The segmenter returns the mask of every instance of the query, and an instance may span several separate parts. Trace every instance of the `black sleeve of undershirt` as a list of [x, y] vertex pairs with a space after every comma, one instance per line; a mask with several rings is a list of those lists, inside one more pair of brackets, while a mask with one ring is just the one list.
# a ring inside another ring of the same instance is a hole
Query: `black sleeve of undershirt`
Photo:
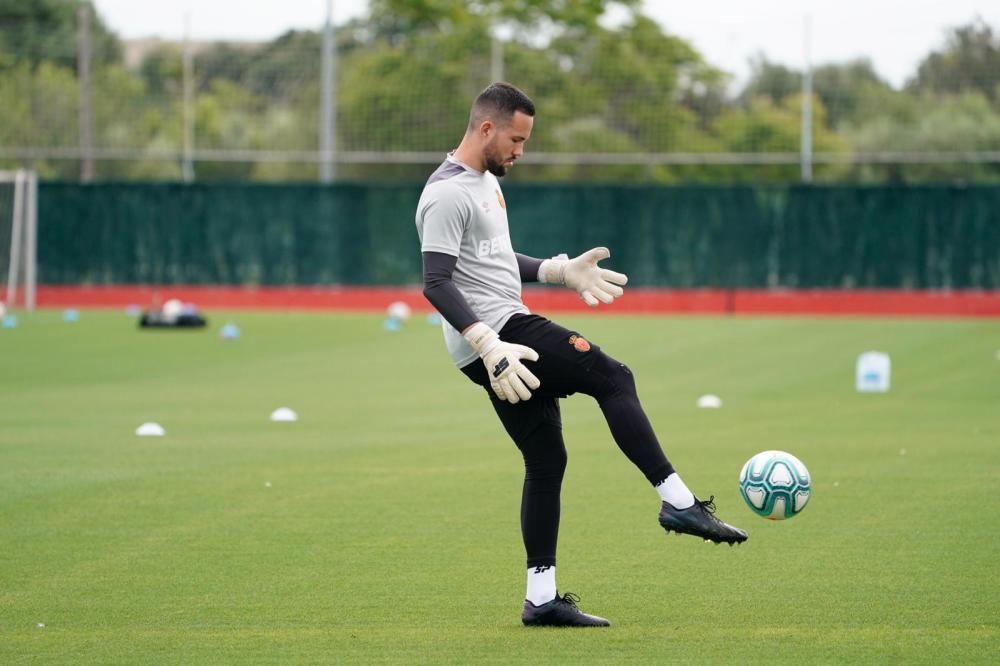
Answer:
[[543, 260], [518, 253], [515, 254], [519, 268], [521, 283], [531, 282], [538, 282], [538, 270]]
[[422, 252], [424, 285], [423, 294], [447, 322], [460, 332], [479, 320], [457, 288], [452, 280], [452, 275], [457, 262], [457, 257], [448, 254], [435, 252]]

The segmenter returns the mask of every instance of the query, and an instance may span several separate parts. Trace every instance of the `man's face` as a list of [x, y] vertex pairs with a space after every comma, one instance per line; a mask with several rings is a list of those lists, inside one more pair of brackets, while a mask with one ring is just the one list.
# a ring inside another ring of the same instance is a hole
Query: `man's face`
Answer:
[[523, 154], [524, 144], [530, 136], [533, 124], [533, 117], [517, 110], [507, 125], [503, 126], [494, 126], [491, 132], [491, 137], [485, 145], [483, 154], [484, 165], [489, 172], [498, 177], [503, 177], [513, 165], [514, 161]]

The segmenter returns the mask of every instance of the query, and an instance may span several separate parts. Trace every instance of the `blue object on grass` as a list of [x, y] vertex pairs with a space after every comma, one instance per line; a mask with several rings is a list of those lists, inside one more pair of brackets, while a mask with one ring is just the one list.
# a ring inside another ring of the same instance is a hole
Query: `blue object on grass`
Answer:
[[236, 324], [229, 322], [224, 325], [221, 329], [219, 335], [224, 340], [237, 340], [240, 336], [240, 329]]

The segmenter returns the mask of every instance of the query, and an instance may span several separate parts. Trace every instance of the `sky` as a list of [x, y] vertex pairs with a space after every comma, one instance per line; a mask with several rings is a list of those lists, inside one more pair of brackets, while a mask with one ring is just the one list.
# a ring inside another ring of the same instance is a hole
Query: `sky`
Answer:
[[[942, 48], [947, 30], [981, 18], [1000, 33], [1000, 0], [697, 0], [643, 0], [643, 11], [663, 25], [667, 32], [687, 39], [709, 63], [733, 74], [738, 82], [748, 78], [750, 58], [763, 53], [769, 60], [802, 70], [805, 61], [807, 24], [809, 60], [815, 65], [868, 57], [879, 74], [897, 88], [913, 75], [919, 62], [929, 51]], [[98, 12], [111, 29], [124, 38], [157, 36], [171, 40], [183, 37], [186, 16], [192, 39], [268, 40], [290, 29], [317, 29], [326, 18], [327, 0], [93, 0]], [[332, 0], [334, 23], [338, 24], [367, 13], [367, 0]]]

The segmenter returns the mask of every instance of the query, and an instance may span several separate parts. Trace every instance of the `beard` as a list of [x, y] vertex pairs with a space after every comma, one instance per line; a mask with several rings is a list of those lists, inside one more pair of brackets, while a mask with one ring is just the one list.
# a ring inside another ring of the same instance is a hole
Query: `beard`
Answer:
[[509, 167], [504, 166], [504, 159], [498, 155], [498, 151], [495, 151], [491, 146], [487, 146], [484, 156], [484, 161], [487, 171], [499, 178], [505, 176], [509, 169]]

